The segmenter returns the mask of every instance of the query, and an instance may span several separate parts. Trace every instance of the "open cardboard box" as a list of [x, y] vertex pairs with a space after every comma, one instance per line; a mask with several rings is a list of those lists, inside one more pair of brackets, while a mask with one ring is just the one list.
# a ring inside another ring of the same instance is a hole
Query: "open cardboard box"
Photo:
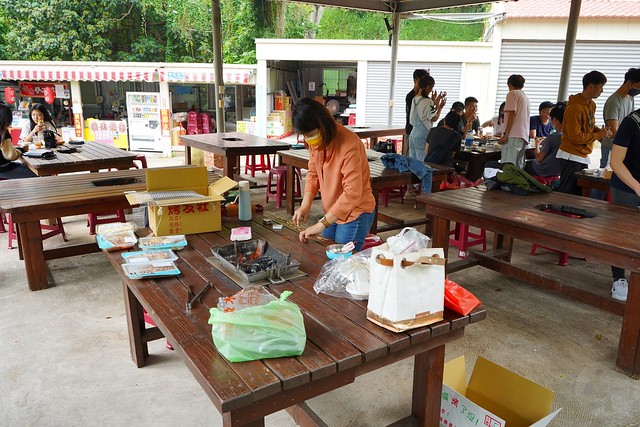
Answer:
[[549, 424], [561, 409], [551, 412], [553, 401], [555, 396], [554, 392], [520, 376], [500, 366], [481, 357], [478, 357], [468, 384], [466, 384], [465, 357], [461, 356], [445, 364], [441, 405], [440, 426], [469, 427], [473, 426], [502, 427], [543, 427]]
[[[207, 168], [203, 167], [190, 166], [191, 167], [158, 168], [146, 169], [146, 180], [147, 192], [174, 191], [193, 191], [205, 197], [196, 201], [192, 199], [176, 199], [157, 201], [148, 206], [149, 220], [149, 226], [157, 236], [180, 234], [194, 234], [221, 230], [221, 203], [224, 199], [223, 194], [236, 186], [236, 182], [227, 177], [222, 178], [208, 186]], [[139, 204], [140, 194], [133, 193], [126, 196], [132, 205]]]

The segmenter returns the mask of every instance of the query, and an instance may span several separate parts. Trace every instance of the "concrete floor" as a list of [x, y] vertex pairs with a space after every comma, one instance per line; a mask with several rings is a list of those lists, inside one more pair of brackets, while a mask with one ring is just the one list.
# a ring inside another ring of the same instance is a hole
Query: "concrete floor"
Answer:
[[[48, 262], [55, 286], [39, 292], [28, 292], [24, 269], [16, 250], [6, 250], [6, 234], [0, 234], [0, 426], [108, 426], [221, 425], [221, 417], [176, 354], [164, 348], [164, 340], [150, 343], [151, 360], [147, 367], [137, 370], [130, 357], [121, 284], [116, 273], [101, 253]], [[621, 321], [619, 317], [512, 280], [479, 266], [450, 276], [470, 290], [483, 301], [488, 311], [487, 319], [466, 329], [465, 337], [447, 346], [446, 360], [466, 355], [469, 375], [477, 356], [483, 356], [556, 392], [555, 408], [563, 408], [552, 426], [640, 426], [640, 383], [614, 370]], [[353, 384], [312, 400], [308, 403], [332, 426], [383, 426], [409, 414], [412, 361], [408, 360], [359, 378]], [[517, 244], [514, 260], [585, 285], [604, 295], [609, 295], [610, 280], [608, 267], [572, 258], [568, 267], [556, 266], [557, 256], [542, 251], [537, 257], [528, 256], [530, 245]], [[63, 221], [72, 244], [90, 240], [84, 217], [70, 217]], [[267, 418], [267, 426], [294, 426], [286, 413], [280, 412]], [[419, 216], [422, 212], [409, 210], [393, 200], [387, 211]], [[151, 166], [180, 164], [181, 157], [170, 159], [150, 159]], [[252, 190], [255, 201], [264, 205], [263, 190]], [[46, 240], [45, 246], [62, 244], [61, 236]], [[271, 202], [265, 205], [267, 210], [284, 214]], [[130, 219], [141, 222], [141, 211], [136, 210]]]

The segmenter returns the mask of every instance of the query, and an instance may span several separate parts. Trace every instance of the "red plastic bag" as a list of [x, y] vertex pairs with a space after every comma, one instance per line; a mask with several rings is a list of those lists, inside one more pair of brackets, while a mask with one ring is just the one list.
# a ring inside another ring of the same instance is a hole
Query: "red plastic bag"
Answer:
[[476, 307], [482, 303], [470, 292], [456, 283], [445, 277], [445, 295], [444, 306], [456, 312], [466, 316], [468, 314]]
[[459, 174], [455, 172], [449, 176], [446, 181], [443, 181], [440, 186], [440, 190], [452, 190], [462, 188], [475, 187], [483, 183], [484, 180], [481, 178], [474, 182]]

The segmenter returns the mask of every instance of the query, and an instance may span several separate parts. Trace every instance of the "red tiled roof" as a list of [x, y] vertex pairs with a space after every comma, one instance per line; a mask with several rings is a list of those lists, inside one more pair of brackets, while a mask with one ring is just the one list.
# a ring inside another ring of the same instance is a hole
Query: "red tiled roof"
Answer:
[[[571, 0], [519, 0], [515, 1], [504, 2], [504, 7], [506, 14], [506, 19], [543, 18], [568, 18], [570, 8]], [[637, 0], [583, 0], [581, 5], [580, 16], [583, 18], [640, 18], [640, 2]]]

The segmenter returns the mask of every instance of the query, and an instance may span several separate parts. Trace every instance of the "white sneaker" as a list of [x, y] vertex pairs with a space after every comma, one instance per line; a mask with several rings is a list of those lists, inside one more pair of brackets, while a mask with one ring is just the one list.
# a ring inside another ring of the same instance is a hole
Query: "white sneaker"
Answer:
[[628, 292], [628, 283], [625, 278], [621, 278], [614, 281], [612, 287], [612, 298], [621, 301], [626, 301]]

